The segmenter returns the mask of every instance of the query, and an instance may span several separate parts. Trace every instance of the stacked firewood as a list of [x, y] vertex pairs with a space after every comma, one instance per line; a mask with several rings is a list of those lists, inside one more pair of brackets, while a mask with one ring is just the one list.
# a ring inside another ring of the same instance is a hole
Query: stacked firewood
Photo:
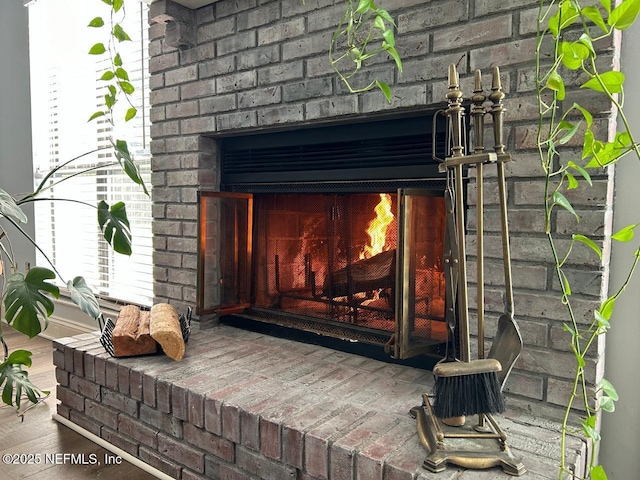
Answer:
[[185, 351], [185, 346], [178, 315], [174, 307], [165, 303], [154, 305], [150, 311], [144, 311], [133, 305], [127, 305], [121, 308], [113, 330], [112, 339], [115, 357], [123, 357], [157, 353], [158, 344], [165, 354], [171, 358], [178, 361], [182, 359]]

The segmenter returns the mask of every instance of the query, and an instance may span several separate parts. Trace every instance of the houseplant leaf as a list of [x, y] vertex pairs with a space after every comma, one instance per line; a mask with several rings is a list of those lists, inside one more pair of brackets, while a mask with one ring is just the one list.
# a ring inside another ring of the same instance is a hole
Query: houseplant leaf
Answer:
[[54, 312], [54, 305], [47, 293], [57, 298], [59, 297], [59, 287], [47, 281], [55, 278], [55, 273], [45, 267], [32, 267], [26, 275], [19, 272], [15, 273], [8, 277], [4, 303], [6, 311], [5, 317], [10, 325], [17, 330], [27, 335], [31, 338], [43, 331], [42, 323], [45, 329], [48, 323], [48, 317]]
[[[27, 372], [21, 366], [31, 367], [31, 352], [24, 350], [16, 350], [10, 354], [4, 362], [0, 363], [0, 387], [4, 384], [2, 395], [2, 399], [5, 404], [15, 406], [20, 409], [22, 393], [24, 392], [32, 403], [37, 403], [40, 390], [29, 380]], [[46, 394], [49, 392], [41, 392]]]
[[604, 92], [603, 84], [609, 93], [621, 93], [623, 89], [623, 85], [625, 78], [624, 73], [617, 71], [608, 71], [599, 75], [600, 81], [596, 75], [579, 87], [581, 88], [588, 88], [597, 91]]
[[615, 8], [611, 12], [608, 19], [608, 23], [610, 26], [619, 30], [624, 30], [630, 27], [635, 22], [636, 18], [640, 12], [640, 0], [626, 0], [622, 2]]
[[70, 293], [72, 302], [79, 306], [81, 310], [94, 319], [97, 319], [101, 313], [98, 301], [92, 291], [88, 286], [84, 278], [80, 276], [76, 276], [72, 281], [67, 282], [67, 288]]
[[21, 208], [16, 204], [14, 200], [7, 192], [0, 188], [0, 215], [13, 220], [20, 223], [27, 223], [27, 218]]
[[148, 191], [140, 174], [138, 164], [132, 159], [128, 149], [127, 142], [122, 140], [116, 140], [114, 144], [112, 140], [112, 143], [115, 149], [116, 157], [118, 161], [123, 168], [125, 172], [134, 183], [141, 185], [146, 195], [149, 195]]
[[100, 17], [99, 16], [94, 18], [89, 22], [88, 26], [91, 27], [98, 28], [104, 26], [104, 20]]
[[576, 234], [572, 235], [573, 240], [580, 242], [586, 245], [590, 248], [597, 254], [599, 258], [602, 258], [602, 252], [600, 248], [594, 241], [583, 235], [579, 234]]
[[95, 44], [90, 48], [89, 53], [89, 54], [94, 55], [100, 55], [106, 52], [106, 49], [103, 43], [100, 42]]
[[118, 202], [110, 207], [105, 201], [101, 201], [98, 206], [98, 221], [104, 237], [116, 252], [127, 255], [131, 255], [132, 251], [131, 246], [131, 234], [129, 222], [126, 213], [126, 208], [124, 202]]

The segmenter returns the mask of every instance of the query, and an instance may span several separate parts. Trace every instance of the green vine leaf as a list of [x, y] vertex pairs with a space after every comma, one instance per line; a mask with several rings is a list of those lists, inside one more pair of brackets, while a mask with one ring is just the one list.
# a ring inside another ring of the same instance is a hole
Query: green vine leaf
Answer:
[[382, 92], [389, 103], [391, 103], [392, 94], [389, 85], [384, 82], [377, 80], [376, 80], [375, 84]]
[[562, 280], [563, 288], [563, 294], [569, 297], [572, 293], [570, 283], [565, 273], [561, 270], [559, 270], [560, 276]]
[[597, 310], [594, 311], [594, 316], [598, 324], [598, 333], [600, 334], [605, 333], [609, 330], [611, 326], [609, 321]]
[[357, 14], [362, 14], [369, 10], [369, 9], [373, 9], [373, 0], [359, 0], [358, 6], [355, 12]]
[[394, 60], [395, 62], [399, 72], [402, 72], [403, 69], [402, 62], [399, 55], [397, 51], [393, 46], [388, 45], [384, 45], [385, 50], [389, 53]]
[[587, 127], [590, 128], [593, 122], [593, 117], [591, 113], [586, 109], [576, 103], [574, 103], [572, 107], [578, 109], [582, 114], [587, 124]]
[[560, 48], [562, 55], [562, 62], [569, 70], [576, 70], [582, 67], [584, 60], [588, 59], [590, 55], [590, 51], [584, 44], [577, 42], [561, 42]]
[[634, 236], [634, 229], [640, 224], [636, 224], [630, 225], [624, 227], [614, 234], [613, 234], [611, 238], [620, 242], [628, 242], [632, 240]]
[[96, 118], [100, 117], [105, 115], [105, 112], [101, 111], [98, 111], [93, 114], [92, 114], [88, 120], [88, 123]]
[[565, 175], [568, 181], [568, 187], [567, 185], [568, 190], [570, 190], [578, 188], [579, 184], [576, 178], [571, 174], [567, 172], [566, 171]]
[[603, 466], [601, 465], [597, 465], [592, 467], [591, 466], [590, 473], [591, 480], [608, 480], [608, 478], [605, 471]]
[[113, 71], [109, 70], [108, 70], [104, 72], [100, 78], [100, 80], [107, 81], [111, 80], [115, 77], [115, 73]]
[[556, 72], [558, 71], [553, 71], [549, 76], [546, 83], [545, 87], [553, 91], [557, 92], [557, 96], [558, 100], [563, 100], [565, 97], [565, 86], [562, 77]]
[[563, 121], [558, 125], [559, 131], [567, 130], [567, 133], [561, 137], [558, 141], [559, 144], [565, 144], [571, 140], [576, 133], [581, 123], [574, 124], [569, 123], [571, 122]]
[[608, 396], [611, 397], [615, 401], [619, 400], [619, 396], [614, 386], [609, 381], [604, 378], [602, 378], [598, 384], [598, 391], [601, 390]]
[[125, 121], [128, 121], [132, 119], [136, 116], [137, 112], [137, 109], [134, 107], [130, 107], [127, 111], [125, 117]]
[[[584, 146], [586, 150], [588, 142], [590, 145], [590, 153], [593, 157], [584, 168], [592, 168], [603, 167], [617, 161], [633, 147], [630, 135], [626, 132], [616, 132], [614, 141], [606, 143], [593, 140], [585, 135], [585, 142]], [[583, 154], [586, 152], [583, 149]]]
[[122, 80], [126, 80], [127, 81], [129, 80], [128, 73], [122, 67], [118, 67], [115, 72], [115, 75]]
[[600, 11], [597, 7], [593, 6], [582, 7], [582, 14], [589, 19], [602, 30], [606, 33], [610, 32], [609, 31]]
[[616, 298], [617, 297], [613, 296], [606, 299], [600, 307], [599, 310], [600, 313], [605, 319], [610, 320], [614, 309]]
[[381, 17], [387, 22], [395, 26], [395, 22], [388, 12], [389, 11], [379, 8], [375, 10], [375, 11], [378, 16]]
[[579, 220], [579, 217], [575, 211], [573, 207], [567, 198], [561, 193], [556, 191], [552, 196], [553, 204], [558, 205], [565, 209], [571, 213]]
[[19, 223], [27, 223], [28, 219], [26, 215], [22, 210], [16, 203], [12, 196], [5, 191], [0, 187], [0, 215], [13, 220]]
[[600, 441], [600, 435], [596, 428], [596, 416], [590, 416], [582, 422], [583, 431], [587, 437], [595, 441]]
[[112, 0], [112, 4], [114, 12], [118, 12], [123, 6], [124, 4], [124, 0]]
[[104, 26], [104, 20], [100, 17], [96, 17], [90, 21], [88, 25], [90, 27], [98, 28]]
[[95, 319], [99, 317], [101, 312], [97, 299], [83, 277], [78, 276], [67, 283], [67, 288], [70, 292], [71, 300], [77, 305], [78, 305], [83, 312]]
[[118, 202], [110, 207], [105, 201], [101, 201], [98, 206], [98, 221], [103, 234], [104, 239], [109, 243], [116, 252], [126, 255], [131, 255], [132, 251], [131, 246], [131, 234], [129, 222], [126, 213], [126, 208], [124, 202]]
[[122, 66], [122, 60], [120, 54], [116, 54], [114, 58], [113, 62], [115, 66]]
[[615, 411], [615, 404], [612, 398], [607, 396], [603, 396], [598, 398], [597, 403], [597, 407], [602, 410], [611, 413]]
[[592, 186], [592, 180], [588, 172], [582, 167], [578, 165], [574, 162], [570, 160], [567, 164], [567, 168], [573, 169], [574, 170], [580, 174], [587, 182], [589, 186]]
[[590, 53], [590, 56], [594, 58], [594, 60], [597, 56], [595, 50], [594, 46], [593, 48], [592, 38], [585, 33], [583, 34], [582, 34], [578, 41], [582, 44], [587, 47]]
[[103, 43], [102, 42], [98, 42], [91, 47], [89, 51], [89, 54], [94, 55], [100, 55], [105, 53], [106, 49]]
[[120, 42], [127, 41], [131, 41], [131, 40], [130, 36], [126, 33], [120, 24], [115, 24], [117, 25], [114, 25], [112, 33], [115, 38]]
[[558, 37], [559, 33], [574, 22], [580, 16], [569, 0], [561, 3], [561, 7], [555, 15], [549, 19], [548, 27], [550, 32], [552, 33], [554, 37]]
[[625, 78], [624, 73], [617, 71], [610, 71], [597, 75], [596, 75], [586, 82], [582, 84], [580, 88], [588, 88], [600, 92], [605, 92], [605, 88], [610, 93], [621, 93], [623, 90], [623, 85]]
[[585, 236], [581, 234], [572, 234], [572, 239], [581, 243], [582, 243], [590, 248], [597, 254], [600, 259], [602, 258], [602, 252], [599, 246], [592, 240]]
[[608, 19], [608, 25], [619, 30], [624, 30], [630, 27], [635, 21], [640, 11], [640, 0], [625, 0], [611, 12]]
[[111, 94], [109, 95], [104, 95], [105, 103], [107, 107], [108, 110], [111, 110], [113, 106], [114, 106], [116, 102], [116, 98], [115, 95]]
[[17, 330], [31, 338], [39, 334], [48, 324], [48, 317], [54, 312], [54, 305], [48, 294], [56, 298], [59, 298], [59, 288], [48, 281], [55, 278], [55, 273], [44, 267], [32, 267], [26, 275], [19, 272], [15, 273], [8, 277], [4, 303], [6, 311], [5, 317], [10, 325]]
[[29, 380], [27, 371], [23, 370], [22, 366], [30, 367], [32, 363], [31, 357], [32, 353], [26, 350], [19, 349], [12, 352], [4, 362], [0, 363], [0, 386], [4, 385], [2, 393], [2, 399], [5, 404], [11, 406], [15, 405], [18, 410], [20, 408], [23, 392], [32, 403], [37, 403], [39, 393], [48, 394], [48, 391], [41, 391]]
[[610, 14], [611, 12], [611, 0], [600, 0], [600, 4], [602, 5], [606, 12]]
[[122, 90], [124, 92], [128, 95], [130, 95], [134, 93], [135, 89], [132, 84], [126, 81], [120, 81], [122, 82], [118, 82], [118, 84]]

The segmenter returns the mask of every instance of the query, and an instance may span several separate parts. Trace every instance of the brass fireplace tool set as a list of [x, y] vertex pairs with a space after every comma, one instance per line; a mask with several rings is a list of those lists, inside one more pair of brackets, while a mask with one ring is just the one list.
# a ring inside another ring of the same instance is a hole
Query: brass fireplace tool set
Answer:
[[[508, 231], [504, 164], [512, 159], [506, 152], [503, 137], [503, 94], [498, 67], [494, 67], [489, 109], [485, 110], [485, 100], [480, 71], [475, 71], [475, 87], [471, 98], [470, 115], [473, 121], [473, 152], [465, 155], [465, 108], [462, 104], [462, 94], [455, 65], [450, 65], [449, 72], [448, 108], [444, 112], [447, 118], [449, 145], [446, 158], [439, 167], [448, 174], [445, 198], [447, 209], [447, 226], [444, 261], [448, 287], [446, 302], [446, 313], [449, 336], [447, 356], [433, 368], [437, 386], [432, 394], [423, 394], [423, 404], [411, 410], [417, 421], [418, 432], [422, 443], [430, 452], [423, 465], [428, 470], [438, 472], [444, 470], [447, 463], [473, 469], [482, 469], [499, 466], [509, 475], [522, 475], [526, 471], [520, 460], [513, 456], [507, 445], [506, 435], [491, 414], [503, 412], [502, 387], [522, 348], [522, 339], [515, 321]], [[505, 312], [499, 318], [497, 331], [488, 354], [485, 359], [484, 338], [484, 259], [483, 232], [484, 226], [483, 169], [490, 164], [496, 165], [498, 184], [505, 286]], [[475, 167], [476, 186], [477, 262], [477, 358], [471, 359], [465, 237], [464, 192], [463, 174]], [[491, 114], [494, 137], [494, 152], [484, 152], [484, 116]], [[466, 416], [477, 415], [478, 419], [473, 425], [466, 425]]]

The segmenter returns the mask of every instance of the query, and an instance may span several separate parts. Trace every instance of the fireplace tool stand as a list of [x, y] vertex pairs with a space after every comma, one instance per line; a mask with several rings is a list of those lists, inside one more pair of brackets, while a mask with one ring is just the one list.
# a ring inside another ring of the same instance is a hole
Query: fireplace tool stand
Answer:
[[[522, 348], [522, 339], [513, 317], [513, 295], [507, 221], [504, 163], [511, 160], [503, 142], [503, 94], [498, 68], [494, 68], [490, 100], [492, 104], [488, 112], [484, 108], [485, 97], [482, 86], [480, 70], [475, 72], [475, 87], [471, 101], [470, 113], [474, 121], [474, 148], [472, 154], [465, 156], [462, 129], [464, 113], [456, 68], [451, 64], [449, 72], [448, 108], [446, 112], [451, 148], [441, 168], [447, 172], [448, 186], [446, 195], [448, 231], [444, 262], [448, 266], [447, 319], [452, 354], [434, 368], [434, 375], [460, 375], [454, 370], [471, 373], [496, 370], [501, 389]], [[464, 416], [453, 418], [438, 418], [434, 412], [433, 395], [423, 394], [422, 405], [412, 409], [411, 414], [416, 418], [419, 437], [424, 447], [430, 452], [423, 465], [428, 471], [439, 472], [445, 469], [448, 462], [469, 469], [484, 469], [499, 466], [509, 475], [520, 476], [526, 471], [521, 461], [512, 454], [507, 444], [507, 436], [490, 413], [480, 411], [476, 425], [466, 425]], [[498, 329], [486, 359], [484, 353], [484, 268], [483, 235], [483, 171], [485, 163], [496, 165], [499, 189], [500, 212], [505, 282], [505, 313], [498, 319]], [[463, 167], [476, 168], [477, 258], [477, 291], [478, 359], [471, 361], [469, 328], [463, 193]], [[494, 152], [485, 152], [483, 144], [484, 118], [486, 112], [492, 115], [495, 145]], [[454, 347], [459, 337], [459, 351]], [[473, 365], [478, 365], [478, 372], [473, 371]], [[453, 312], [457, 303], [457, 317]], [[455, 325], [456, 335], [452, 334]]]

